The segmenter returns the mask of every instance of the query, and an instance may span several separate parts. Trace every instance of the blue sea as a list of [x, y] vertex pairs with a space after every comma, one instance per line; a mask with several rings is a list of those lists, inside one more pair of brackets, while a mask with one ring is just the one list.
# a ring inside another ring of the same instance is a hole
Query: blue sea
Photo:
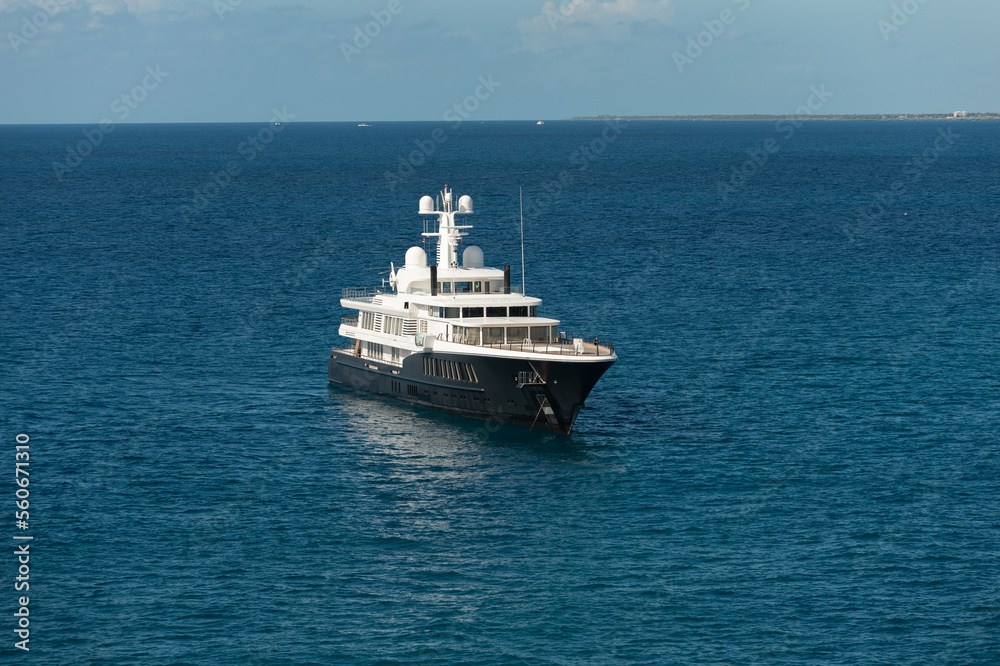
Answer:
[[[0, 636], [4, 664], [1000, 664], [1000, 124], [985, 122], [467, 122], [463, 123], [153, 125], [0, 127], [0, 510], [3, 540]], [[487, 265], [511, 264], [520, 279], [519, 191], [524, 193], [525, 284], [564, 330], [611, 338], [620, 359], [594, 389], [570, 437], [389, 403], [331, 386], [325, 377], [329, 349], [338, 344], [341, 288], [379, 285], [424, 230], [416, 203], [447, 184], [475, 200], [470, 241], [484, 248]], [[19, 433], [30, 441], [30, 519], [16, 524], [15, 446]], [[20, 596], [29, 596], [29, 653], [16, 647]], [[30, 545], [30, 591], [15, 592], [19, 546]]]

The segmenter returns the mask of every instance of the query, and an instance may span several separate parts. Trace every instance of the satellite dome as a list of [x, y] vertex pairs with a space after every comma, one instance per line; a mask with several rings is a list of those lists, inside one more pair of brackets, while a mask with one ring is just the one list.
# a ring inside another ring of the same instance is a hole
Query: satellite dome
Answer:
[[405, 267], [410, 268], [421, 268], [427, 266], [427, 259], [426, 252], [419, 246], [413, 246], [407, 250], [405, 257]]
[[462, 256], [463, 268], [484, 268], [484, 256], [481, 248], [473, 245], [474, 246], [468, 246], [464, 251]]
[[465, 195], [459, 198], [458, 213], [473, 213], [473, 204], [471, 196]]
[[432, 197], [428, 196], [423, 196], [419, 201], [419, 214], [425, 214], [434, 212], [434, 202]]

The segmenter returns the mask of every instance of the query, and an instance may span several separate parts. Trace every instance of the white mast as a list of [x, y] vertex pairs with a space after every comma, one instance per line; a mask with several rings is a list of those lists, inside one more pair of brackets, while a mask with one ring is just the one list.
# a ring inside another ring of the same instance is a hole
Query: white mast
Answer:
[[523, 219], [523, 189], [519, 187], [520, 215], [521, 250], [522, 274], [522, 295], [526, 295], [525, 282], [524, 246]]

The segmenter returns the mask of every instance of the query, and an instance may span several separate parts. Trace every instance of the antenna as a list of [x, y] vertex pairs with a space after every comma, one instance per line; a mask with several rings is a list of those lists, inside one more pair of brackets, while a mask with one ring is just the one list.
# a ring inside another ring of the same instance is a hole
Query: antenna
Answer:
[[523, 218], [523, 189], [519, 187], [520, 214], [521, 224], [520, 232], [521, 230], [521, 249], [522, 271], [522, 296], [526, 296], [525, 283], [524, 247]]

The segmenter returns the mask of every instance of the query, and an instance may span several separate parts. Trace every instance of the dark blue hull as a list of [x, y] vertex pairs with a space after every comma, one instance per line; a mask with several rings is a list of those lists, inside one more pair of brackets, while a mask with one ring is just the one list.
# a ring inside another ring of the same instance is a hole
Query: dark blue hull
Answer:
[[[430, 352], [410, 356], [399, 366], [353, 355], [348, 351], [335, 349], [331, 352], [327, 376], [332, 382], [411, 403], [445, 410], [463, 415], [555, 431], [567, 434], [571, 432], [577, 416], [592, 388], [617, 358], [612, 356], [595, 361], [582, 362], [559, 359], [531, 360]], [[434, 360], [462, 364], [463, 371], [454, 375], [463, 379], [434, 376]]]

